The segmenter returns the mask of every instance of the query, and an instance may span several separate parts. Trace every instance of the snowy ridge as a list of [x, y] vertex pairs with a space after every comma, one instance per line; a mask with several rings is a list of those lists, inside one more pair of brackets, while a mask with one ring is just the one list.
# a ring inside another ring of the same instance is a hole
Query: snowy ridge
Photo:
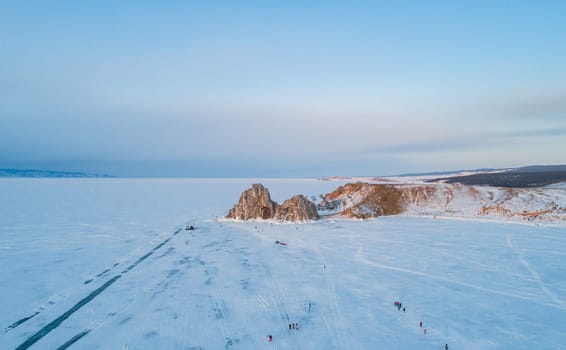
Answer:
[[[551, 188], [522, 189], [435, 183], [423, 185], [413, 184], [396, 185], [368, 184], [357, 183], [354, 187], [343, 186], [327, 195], [319, 207], [325, 216], [341, 216], [363, 218], [367, 218], [385, 215], [416, 215], [460, 217], [483, 217], [517, 221], [566, 222], [566, 190]], [[383, 194], [383, 190], [389, 190], [390, 194]]]
[[373, 176], [333, 176], [323, 177], [318, 179], [319, 181], [340, 182], [361, 182], [379, 184], [423, 184], [428, 181], [436, 179], [440, 177], [451, 177], [481, 174], [504, 173], [513, 169], [493, 169], [491, 170], [468, 170], [456, 171], [438, 172], [422, 174], [408, 174], [404, 175], [382, 176], [377, 177]]
[[429, 198], [414, 198], [406, 208], [406, 214], [416, 214], [448, 216], [477, 217], [492, 217], [523, 221], [523, 220], [554, 221], [566, 221], [566, 193], [562, 191], [557, 191], [542, 189], [508, 189], [477, 186], [453, 185], [437, 185], [437, 190]]

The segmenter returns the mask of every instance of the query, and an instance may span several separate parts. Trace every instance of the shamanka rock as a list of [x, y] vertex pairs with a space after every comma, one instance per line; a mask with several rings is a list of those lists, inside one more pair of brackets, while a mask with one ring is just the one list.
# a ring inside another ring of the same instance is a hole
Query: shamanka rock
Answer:
[[269, 191], [262, 184], [253, 184], [251, 188], [244, 191], [241, 195], [239, 201], [228, 213], [226, 218], [231, 219], [243, 220], [258, 219], [273, 219], [283, 221], [298, 221], [315, 220], [319, 218], [315, 204], [302, 195], [298, 195], [286, 200], [280, 205], [271, 199]]

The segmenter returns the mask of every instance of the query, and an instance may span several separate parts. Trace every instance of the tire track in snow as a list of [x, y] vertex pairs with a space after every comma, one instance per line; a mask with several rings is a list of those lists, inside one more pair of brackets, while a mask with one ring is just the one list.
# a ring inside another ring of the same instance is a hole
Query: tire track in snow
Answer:
[[[121, 273], [115, 276], [93, 291], [74, 305], [68, 310], [42, 328], [37, 332], [28, 338], [15, 349], [18, 350], [23, 350], [27, 349], [58, 327], [69, 317], [90, 302], [124, 275], [130, 271], [166, 244], [182, 230], [179, 228], [168, 238], [159, 244], [150, 251], [141, 257]], [[88, 332], [79, 337], [75, 341], [85, 336]]]
[[[270, 293], [271, 300], [276, 307], [279, 314], [283, 322], [282, 322], [286, 330], [287, 325], [291, 323], [291, 319], [286, 309], [284, 300], [286, 299], [281, 286], [274, 277], [270, 268], [263, 263], [263, 266], [269, 277], [271, 283], [269, 283]], [[293, 349], [301, 349], [300, 345], [298, 345], [296, 339], [290, 337], [288, 338], [291, 343]], [[291, 334], [288, 332], [289, 336]]]
[[[41, 311], [46, 308], [41, 306], [40, 311], [36, 311], [36, 312], [29, 316], [24, 317], [21, 319], [13, 323], [4, 329], [4, 334], [12, 330], [31, 319], [41, 313]], [[115, 268], [121, 263], [117, 262], [110, 267], [99, 273], [95, 276], [83, 282], [83, 285], [87, 285], [102, 277]], [[182, 229], [178, 228], [169, 239], [178, 234]], [[136, 266], [130, 266], [129, 269], [130, 269]], [[50, 300], [49, 304], [54, 304]], [[155, 246], [154, 250], [157, 248]], [[121, 272], [124, 273], [124, 271]]]
[[507, 245], [513, 252], [518, 258], [519, 262], [523, 265], [533, 278], [536, 283], [540, 288], [552, 301], [561, 306], [563, 306], [563, 302], [559, 299], [546, 287], [541, 277], [535, 270], [531, 268], [530, 264], [524, 258], [520, 251], [516, 249], [513, 245], [511, 236], [512, 235], [508, 234], [506, 240]]
[[[317, 314], [321, 319], [328, 336], [326, 338], [330, 343], [334, 345], [333, 341], [334, 339], [333, 334], [335, 334], [332, 329], [328, 320], [325, 316], [325, 312], [317, 312]], [[315, 253], [316, 259], [312, 257], [309, 251], [304, 248], [301, 251], [301, 256], [306, 265], [306, 262], [309, 258], [313, 260], [311, 263], [321, 266], [325, 265], [321, 258], [321, 257], [318, 251]], [[306, 240], [295, 237], [296, 241], [293, 245], [299, 247], [305, 247], [310, 245], [305, 241]], [[310, 315], [311, 314], [309, 306], [309, 312], [310, 320], [312, 323], [312, 317], [315, 315]], [[320, 338], [324, 338], [325, 337], [319, 334]], [[326, 270], [321, 273], [326, 273]], [[323, 347], [326, 349], [329, 347]], [[309, 299], [309, 303], [311, 302]]]
[[[322, 321], [327, 332], [327, 338], [335, 349], [335, 344], [334, 342], [335, 338], [338, 338], [339, 345], [342, 345], [340, 329], [337, 325], [337, 322], [334, 314], [330, 313], [333, 319], [334, 330], [324, 312], [319, 312], [318, 314]], [[326, 263], [317, 247], [313, 249], [316, 257], [316, 261], [314, 262], [320, 266], [326, 266]], [[328, 278], [326, 275], [328, 272], [325, 267], [322, 273], [324, 277], [322, 278], [327, 285], [327, 293], [329, 302], [331, 298], [330, 298], [328, 286]], [[304, 259], [309, 255], [306, 250], [303, 249], [302, 255]], [[305, 246], [309, 245], [303, 240], [300, 240], [301, 244], [300, 246]], [[338, 337], [334, 337], [333, 334], [338, 334]]]
[[68, 348], [79, 340], [83, 337], [87, 335], [91, 330], [92, 329], [88, 329], [88, 330], [83, 331], [78, 334], [74, 336], [68, 341], [56, 349], [57, 350], [64, 350]]
[[[329, 271], [325, 268], [323, 272], [324, 276], [324, 280], [327, 286], [327, 294], [331, 309], [335, 312], [332, 313], [333, 322], [335, 330], [334, 334], [337, 334], [340, 349], [350, 349], [351, 345], [349, 339], [343, 335], [341, 324], [343, 324], [343, 320], [341, 312], [336, 296], [336, 292], [334, 282], [332, 277]], [[320, 263], [326, 266], [326, 261], [320, 251], [318, 247], [314, 247], [314, 251]], [[330, 327], [326, 318], [323, 315], [323, 320], [326, 324], [329, 331], [329, 336], [332, 336], [333, 332], [330, 331]]]
[[553, 308], [557, 307], [566, 312], [566, 308], [562, 305], [557, 306], [556, 304], [540, 303], [538, 298], [496, 290], [475, 285], [459, 281], [456, 281], [449, 278], [443, 277], [399, 267], [387, 265], [372, 261], [366, 259], [363, 253], [362, 247], [360, 246], [356, 255], [356, 260], [361, 263], [378, 268], [388, 270], [401, 272], [427, 278], [434, 280], [456, 285], [507, 297], [528, 301], [539, 305]]
[[23, 350], [27, 349], [46, 335], [56, 328], [64, 321], [74, 313], [87, 304], [106, 289], [118, 280], [123, 275], [117, 275], [92, 292], [86, 297], [82, 299], [71, 308], [55, 319], [26, 340], [26, 341], [16, 348], [16, 350]]
[[13, 323], [4, 330], [5, 333], [17, 327], [27, 321], [36, 316], [41, 312], [37, 311], [35, 313], [29, 316], [23, 318]]
[[343, 349], [347, 348], [350, 349], [349, 340], [346, 337], [346, 342], [344, 335], [342, 331], [343, 321], [342, 315], [337, 301], [336, 294], [335, 286], [332, 277], [328, 278], [327, 276], [326, 280], [327, 286], [327, 292], [328, 298], [331, 303], [331, 306], [334, 311], [333, 313], [334, 325], [336, 329], [340, 343], [340, 348]]

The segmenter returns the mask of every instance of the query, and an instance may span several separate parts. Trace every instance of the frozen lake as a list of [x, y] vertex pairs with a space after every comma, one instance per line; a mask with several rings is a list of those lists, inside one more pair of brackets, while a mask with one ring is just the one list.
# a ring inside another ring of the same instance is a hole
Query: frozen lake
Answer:
[[[566, 227], [409, 217], [390, 217], [367, 221], [325, 220], [309, 224], [232, 223], [217, 220], [237, 201], [240, 193], [258, 179], [0, 179], [0, 237], [0, 348], [14, 349], [440, 349], [446, 342], [450, 349], [566, 349]], [[261, 180], [277, 202], [298, 193], [314, 196], [333, 190], [339, 183], [310, 180]], [[395, 301], [401, 301], [406, 312], [393, 307]], [[183, 230], [187, 223], [196, 225], [196, 231]], [[299, 323], [300, 330], [288, 329], [289, 323]], [[274, 245], [275, 240], [287, 242], [286, 246]]]

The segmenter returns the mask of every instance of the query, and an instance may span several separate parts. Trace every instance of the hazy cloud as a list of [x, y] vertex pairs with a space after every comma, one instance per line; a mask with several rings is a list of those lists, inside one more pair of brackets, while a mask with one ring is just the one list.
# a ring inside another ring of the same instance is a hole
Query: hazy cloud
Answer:
[[503, 138], [503, 134], [487, 133], [475, 133], [459, 134], [456, 131], [449, 136], [446, 135], [428, 139], [415, 140], [405, 139], [404, 143], [396, 145], [385, 145], [363, 149], [362, 153], [369, 154], [383, 155], [387, 154], [400, 156], [405, 155], [433, 154], [440, 155], [444, 153], [475, 151], [479, 151], [489, 149], [499, 144], [504, 142]]
[[495, 110], [492, 112], [508, 119], [538, 121], [551, 121], [560, 123], [562, 125], [566, 125], [566, 94], [547, 93], [549, 94], [529, 94], [531, 95], [518, 94], [514, 96], [509, 96], [502, 98], [502, 100], [495, 103]]

